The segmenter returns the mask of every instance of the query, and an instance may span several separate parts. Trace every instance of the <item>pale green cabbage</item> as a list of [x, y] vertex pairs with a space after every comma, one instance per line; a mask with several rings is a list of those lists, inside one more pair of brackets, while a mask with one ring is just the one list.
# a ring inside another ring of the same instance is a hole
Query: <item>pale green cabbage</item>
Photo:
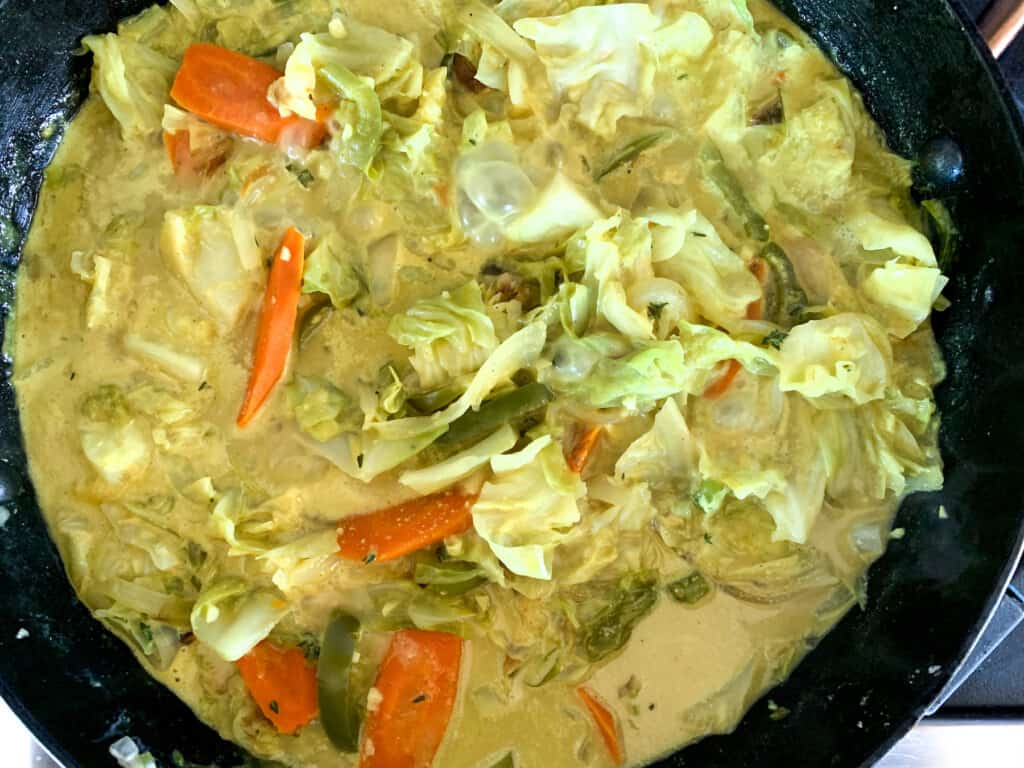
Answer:
[[654, 222], [665, 227], [663, 250], [667, 253], [678, 243], [678, 249], [668, 257], [655, 261], [655, 272], [660, 276], [672, 279], [681, 284], [696, 304], [701, 315], [726, 329], [734, 329], [745, 319], [748, 305], [762, 296], [761, 288], [744, 260], [725, 245], [715, 228], [703, 215], [694, 211], [684, 215], [652, 217]]
[[262, 282], [263, 268], [261, 251], [256, 242], [256, 231], [251, 217], [245, 211], [216, 206], [197, 206], [189, 209], [166, 212], [161, 232], [161, 252], [165, 261], [182, 280], [199, 303], [227, 330], [235, 325], [246, 308], [258, 295]]
[[516, 372], [533, 364], [543, 349], [547, 333], [545, 323], [533, 322], [518, 331], [501, 343], [480, 367], [461, 396], [443, 410], [429, 416], [408, 417], [366, 424], [363, 433], [342, 435], [331, 441], [315, 444], [314, 449], [351, 477], [368, 482], [380, 474], [396, 467], [421, 451], [446, 432], [450, 424], [471, 409], [477, 409], [489, 393], [498, 386], [507, 382]]
[[891, 382], [892, 349], [884, 329], [873, 319], [865, 315], [842, 313], [823, 320], [811, 321], [795, 327], [782, 344], [779, 355], [779, 386], [784, 391], [796, 391], [808, 398], [818, 407], [851, 407], [882, 398]]
[[151, 441], [146, 431], [134, 417], [127, 399], [117, 386], [107, 385], [100, 388], [83, 402], [79, 427], [82, 450], [88, 460], [108, 483], [117, 484], [129, 477], [140, 472], [148, 466], [152, 450]]
[[436, 387], [457, 376], [475, 371], [499, 345], [493, 324], [485, 309], [478, 283], [471, 281], [450, 292], [445, 292], [436, 298], [418, 301], [405, 312], [394, 317], [389, 326], [389, 333], [398, 343], [410, 348], [413, 352], [410, 362], [417, 373], [422, 387], [427, 389]]
[[901, 219], [893, 212], [862, 206], [854, 210], [846, 224], [858, 239], [865, 250], [870, 252], [890, 250], [893, 254], [903, 257], [923, 267], [937, 267], [937, 261], [931, 243], [923, 234]]
[[489, 463], [492, 458], [514, 447], [519, 437], [515, 430], [506, 424], [485, 439], [437, 464], [419, 469], [404, 471], [399, 478], [401, 483], [424, 495], [447, 488], [464, 479]]
[[654, 69], [649, 56], [641, 42], [658, 29], [660, 21], [646, 4], [625, 3], [580, 7], [560, 16], [521, 19], [513, 24], [515, 31], [535, 44], [537, 54], [545, 66], [549, 83], [556, 95], [578, 105], [577, 119], [585, 126], [603, 136], [612, 136], [620, 118], [640, 115], [650, 94]]
[[268, 589], [254, 589], [242, 578], [224, 578], [210, 584], [201, 592], [191, 613], [191, 625], [196, 638], [214, 651], [227, 662], [236, 661], [267, 637], [281, 619], [290, 611], [284, 597]]
[[283, 77], [270, 86], [269, 98], [283, 114], [296, 114], [315, 120], [317, 105], [329, 101], [317, 80], [325, 68], [333, 66], [343, 68], [371, 81], [380, 101], [407, 102], [419, 98], [423, 85], [423, 68], [417, 57], [415, 46], [408, 40], [343, 14], [337, 14], [333, 29], [342, 34], [336, 37], [334, 33], [304, 34], [287, 60]]
[[814, 424], [821, 438], [827, 470], [827, 488], [829, 496], [840, 503], [853, 505], [882, 500], [889, 492], [897, 496], [912, 490], [936, 490], [942, 486], [941, 461], [933, 445], [928, 446], [924, 439], [929, 419], [925, 419], [923, 425], [912, 416], [905, 420], [893, 412], [889, 403], [872, 403], [861, 409], [821, 412]]
[[347, 395], [328, 381], [318, 377], [297, 376], [287, 387], [287, 398], [289, 407], [300, 429], [314, 439], [324, 442], [338, 436], [346, 426], [350, 426], [355, 405]]
[[93, 83], [108, 108], [120, 125], [124, 139], [133, 139], [160, 131], [164, 107], [168, 100], [172, 81], [177, 70], [175, 61], [140, 43], [113, 34], [86, 36], [81, 43], [94, 54]]
[[514, 574], [547, 581], [552, 578], [552, 561], [554, 549], [565, 537], [567, 530], [581, 520], [577, 501], [587, 493], [583, 482], [566, 467], [560, 446], [552, 441], [550, 436], [542, 436], [520, 451], [490, 459], [495, 478], [485, 484], [472, 510], [475, 531], [487, 542], [498, 559]]
[[948, 281], [936, 267], [903, 264], [893, 259], [881, 267], [871, 270], [858, 286], [858, 291], [872, 306], [890, 334], [898, 338], [905, 338], [916, 330], [929, 316], [933, 306]]
[[647, 220], [631, 218], [625, 211], [620, 211], [613, 216], [596, 222], [586, 229], [571, 247], [581, 252], [567, 255], [570, 260], [581, 261], [584, 270], [583, 283], [588, 289], [593, 302], [592, 310], [625, 337], [641, 340], [654, 338], [654, 325], [648, 305], [630, 306], [627, 292], [635, 285], [655, 278], [652, 267], [652, 239]]
[[664, 403], [656, 415], [651, 429], [631, 443], [618, 459], [615, 465], [615, 476], [633, 482], [642, 482], [650, 486], [679, 491], [689, 488], [696, 468], [697, 454], [688, 426], [675, 400], [670, 397]]
[[333, 232], [322, 237], [316, 247], [307, 257], [304, 266], [302, 289], [304, 293], [323, 293], [329, 296], [333, 307], [340, 308], [346, 306], [361, 294], [365, 289], [363, 278], [348, 252], [349, 250], [340, 236]]

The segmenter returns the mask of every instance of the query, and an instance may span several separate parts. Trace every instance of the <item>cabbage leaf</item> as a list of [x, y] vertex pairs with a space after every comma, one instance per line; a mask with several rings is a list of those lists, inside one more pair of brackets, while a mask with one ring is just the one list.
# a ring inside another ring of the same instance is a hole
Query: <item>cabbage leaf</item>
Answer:
[[602, 6], [584, 6], [558, 16], [522, 19], [512, 24], [516, 32], [534, 43], [537, 54], [545, 67], [550, 85], [557, 95], [579, 105], [578, 121], [601, 136], [612, 136], [620, 118], [640, 115], [650, 94], [654, 69], [649, 56], [641, 42], [659, 28], [661, 22], [646, 4], [622, 3]]
[[223, 578], [205, 587], [199, 596], [191, 614], [191, 625], [197, 639], [212, 649], [226, 661], [233, 662], [245, 655], [256, 645], [267, 637], [277, 624], [289, 611], [286, 602], [282, 596], [269, 589], [252, 589], [245, 580], [238, 578]]
[[875, 309], [877, 315], [891, 335], [901, 339], [910, 335], [928, 318], [933, 306], [948, 281], [936, 267], [902, 264], [895, 260], [890, 260], [882, 267], [871, 270], [858, 286], [858, 291]]
[[779, 389], [798, 392], [821, 408], [858, 406], [883, 397], [891, 381], [893, 359], [891, 345], [883, 328], [873, 319], [865, 315], [842, 313], [825, 319], [810, 321], [793, 328], [781, 346], [779, 353]]
[[94, 69], [92, 82], [106, 105], [118, 122], [124, 139], [134, 139], [157, 132], [161, 127], [164, 106], [169, 99], [171, 84], [178, 67], [174, 60], [140, 43], [110, 33], [103, 35], [94, 35], [83, 38], [82, 43], [94, 56]]
[[566, 531], [580, 521], [578, 502], [587, 492], [583, 483], [566, 465], [560, 446], [547, 435], [538, 438], [517, 453], [498, 456], [490, 460], [495, 477], [484, 485], [472, 510], [474, 529], [487, 542], [498, 559], [513, 573], [536, 579], [551, 580], [554, 548], [565, 538]]
[[413, 350], [410, 362], [417, 373], [422, 388], [434, 388], [457, 376], [477, 370], [498, 345], [493, 323], [485, 310], [479, 286], [475, 281], [471, 281], [454, 290], [444, 292], [437, 298], [420, 300], [403, 313], [393, 318], [389, 326], [389, 333], [395, 341]]
[[105, 384], [83, 401], [79, 428], [82, 450], [88, 460], [108, 483], [117, 484], [145, 469], [149, 464], [152, 448], [149, 436], [132, 412], [129, 402], [119, 387]]
[[329, 100], [317, 81], [325, 68], [338, 67], [370, 80], [380, 101], [407, 102], [419, 98], [423, 84], [423, 68], [417, 57], [415, 46], [409, 41], [380, 28], [359, 21], [338, 12], [334, 27], [344, 33], [338, 38], [333, 33], [303, 34], [286, 62], [283, 76], [270, 87], [268, 96], [283, 114], [297, 114], [309, 119], [316, 119], [317, 106]]
[[479, 442], [439, 463], [419, 469], [404, 471], [399, 478], [401, 483], [424, 495], [447, 488], [464, 479], [490, 462], [493, 457], [513, 448], [520, 436], [506, 423], [495, 432]]
[[260, 249], [257, 243], [254, 223], [248, 213], [219, 206], [197, 206], [189, 209], [166, 212], [161, 232], [161, 252], [165, 261], [182, 280], [199, 303], [227, 330], [234, 326], [247, 306], [259, 293], [263, 268]]
[[302, 289], [304, 293], [323, 293], [329, 296], [332, 304], [336, 308], [347, 306], [365, 290], [364, 281], [358, 269], [347, 256], [345, 243], [338, 234], [333, 232], [324, 236], [307, 258], [304, 267]]

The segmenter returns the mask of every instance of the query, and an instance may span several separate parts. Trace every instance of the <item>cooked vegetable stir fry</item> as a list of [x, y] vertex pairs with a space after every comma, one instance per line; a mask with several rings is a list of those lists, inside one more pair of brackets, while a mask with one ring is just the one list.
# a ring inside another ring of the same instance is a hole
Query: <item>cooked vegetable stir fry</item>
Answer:
[[552, 768], [641, 764], [708, 734], [728, 731], [865, 592], [865, 569], [882, 554], [901, 497], [942, 485], [932, 390], [944, 372], [929, 326], [957, 240], [954, 221], [941, 202], [913, 203], [908, 162], [889, 152], [857, 95], [804, 35], [763, 0], [684, 0], [600, 4], [568, 0], [171, 0], [83, 42], [93, 56], [93, 90], [49, 170], [20, 276], [14, 373], [37, 491], [75, 588], [96, 617], [131, 646], [145, 667], [223, 735], [275, 765], [380, 768]]

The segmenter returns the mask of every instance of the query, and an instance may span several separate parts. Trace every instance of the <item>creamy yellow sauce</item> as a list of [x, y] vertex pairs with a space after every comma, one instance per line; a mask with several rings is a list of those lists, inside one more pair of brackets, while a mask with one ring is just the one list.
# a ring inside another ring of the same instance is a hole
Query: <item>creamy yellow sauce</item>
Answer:
[[[405, 190], [395, 201], [367, 191], [361, 171], [333, 162], [325, 148], [291, 158], [274, 146], [236, 138], [223, 168], [197, 184], [175, 178], [158, 132], [126, 139], [105, 101], [94, 93], [70, 125], [44, 185], [21, 267], [12, 343], [20, 414], [36, 492], [75, 589], [93, 611], [111, 608], [111, 582], [141, 577], [181, 582], [153, 621], [188, 633], [190, 607], [207, 580], [231, 575], [266, 589], [283, 588], [291, 611], [271, 636], [280, 640], [321, 633], [334, 609], [367, 612], [366, 585], [408, 575], [406, 561], [370, 567], [331, 556], [313, 559], [282, 588], [271, 565], [251, 556], [234, 556], [209, 520], [214, 494], [242, 486], [270, 509], [273, 521], [286, 538], [332, 530], [337, 521], [413, 497], [392, 471], [367, 484], [348, 476], [309, 445], [279, 385], [257, 420], [243, 430], [234, 424], [252, 359], [264, 269], [236, 324], [226, 324], [209, 310], [168, 263], [161, 241], [165, 212], [200, 204], [237, 206], [252, 215], [257, 251], [268, 261], [287, 225], [318, 237], [334, 232], [368, 265], [392, 235], [400, 241], [392, 278], [367, 305], [334, 310], [292, 353], [286, 377], [317, 375], [348, 391], [410, 353], [387, 334], [390, 320], [413, 303], [476, 278], [495, 253], [463, 237], [431, 238], [429, 227], [448, 228], [452, 211]], [[725, 577], [696, 605], [682, 605], [662, 593], [654, 610], [637, 625], [624, 649], [586, 672], [586, 681], [616, 715], [628, 765], [641, 765], [710, 733], [728, 733], [753, 703], [788, 674], [810, 645], [864, 595], [864, 571], [883, 550], [899, 494], [884, 489], [881, 497], [846, 504], [826, 497], [803, 550], [827, 562], [831, 581], [776, 600], [755, 600]], [[842, 83], [833, 67], [793, 25], [762, 0], [749, 3], [760, 37], [781, 28], [803, 51], [785, 79], [732, 71], [725, 49], [752, 43], [718, 2], [658, 4], [658, 8], [704, 14], [715, 39], [649, 106], [651, 113], [619, 123], [620, 136], [629, 134], [632, 120], [674, 124], [684, 137], [643, 155], [596, 183], [592, 171], [622, 141], [595, 135], [567, 116], [524, 127], [527, 157], [553, 156], [567, 177], [608, 214], [618, 206], [636, 213], [651, 207], [696, 208], [708, 217], [727, 245], [749, 262], [757, 245], [744, 236], [733, 209], [694, 169], [709, 118], [739, 88], [752, 105], [782, 91], [787, 120], [814, 104], [822, 81]], [[510, 673], [508, 653], [485, 628], [470, 625], [457, 705], [434, 765], [438, 768], [487, 768], [512, 751], [520, 768], [614, 764], [576, 691], [583, 677], [558, 677], [535, 689]], [[190, 705], [201, 719], [254, 754], [295, 768], [357, 765], [358, 757], [337, 752], [316, 719], [294, 736], [280, 735], [258, 710], [235, 668], [200, 641], [182, 644], [162, 663], [142, 654], [123, 625], [106, 623], [129, 642], [149, 671]], [[856, 235], [834, 224], [848, 213], [843, 201], [794, 213], [794, 199], [818, 193], [813, 161], [802, 169], [805, 190], [762, 169], [740, 180], [787, 254], [810, 304], [834, 311], [858, 311], [856, 264], [841, 263]], [[832, 410], [808, 406], [801, 394], [759, 393], [757, 376], [743, 371], [732, 394], [715, 404], [682, 396], [682, 416], [713, 456], [742, 461], [778, 452], [783, 466], [798, 467]], [[114, 482], [104, 479], [80, 448], [82, 400], [106, 384], [131, 393], [148, 384], [169, 392], [191, 412], [183, 422], [165, 424], [151, 414], [139, 416], [151, 453], [145, 467]], [[716, 582], [716, 536], [729, 537], [730, 517], [722, 510], [698, 530], [699, 510], [686, 519], [667, 513], [625, 538], [612, 573], [620, 573], [633, 539], [656, 551], [653, 565], [665, 583], [697, 567]], [[443, 53], [437, 32], [450, 26], [453, 10], [431, 2], [342, 2], [349, 16], [411, 39], [425, 68], [437, 67]], [[845, 123], [861, 164], [845, 200], [900, 188], [874, 127], [855, 96]], [[893, 382], [910, 396], [927, 399], [942, 370], [926, 319], [912, 336], [893, 338]], [[203, 564], [184, 562], [162, 573], [132, 541], [155, 525], [132, 510], [140, 506], [163, 517], [159, 527], [203, 550]], [[89, 324], [91, 284], [71, 268], [74, 253], [111, 259], [110, 310]], [[199, 359], [200, 381], [184, 381], [125, 346], [132, 335]], [[652, 424], [650, 413], [610, 426], [603, 450], [583, 477], [588, 482], [614, 465], [617, 454]], [[776, 397], [765, 422], [719, 433], [716, 428], [730, 399]], [[195, 34], [177, 11], [168, 11], [169, 29], [153, 45], [175, 60]], [[383, 654], [387, 631], [367, 634], [360, 662], [369, 668]], [[448, 81], [449, 108], [464, 117], [474, 96]], [[916, 435], [928, 466], [938, 464], [933, 427]], [[756, 540], [785, 556], [788, 544], [771, 542], [771, 519]], [[532, 585], [538, 606], [553, 597], [552, 587]], [[815, 157], [840, 149], [839, 143], [804, 147]], [[314, 181], [306, 189], [289, 163], [310, 170]], [[507, 590], [490, 584], [487, 597], [500, 604]], [[555, 555], [556, 570], [574, 554]]]

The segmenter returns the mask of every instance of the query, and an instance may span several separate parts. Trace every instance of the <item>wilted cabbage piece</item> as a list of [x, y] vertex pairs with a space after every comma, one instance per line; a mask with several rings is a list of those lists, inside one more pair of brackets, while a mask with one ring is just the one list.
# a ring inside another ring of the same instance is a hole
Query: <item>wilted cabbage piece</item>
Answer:
[[537, 579], [550, 580], [552, 576], [552, 559], [555, 547], [565, 538], [565, 531], [581, 520], [577, 501], [585, 495], [585, 486], [567, 467], [560, 448], [548, 435], [535, 440], [519, 452], [491, 458], [491, 466], [495, 474], [494, 479], [485, 484], [472, 510], [475, 531], [487, 542], [498, 559], [513, 573]]
[[271, 590], [253, 589], [245, 580], [238, 578], [225, 578], [212, 583], [201, 592], [191, 614], [191, 627], [198, 639], [210, 647], [226, 661], [235, 661], [249, 652], [256, 644], [265, 639], [277, 624], [289, 611], [286, 601]]
[[246, 212], [218, 206], [198, 206], [188, 209], [167, 212], [161, 233], [161, 252], [166, 263], [174, 270], [205, 309], [219, 321], [225, 329], [230, 329], [238, 320], [250, 301], [258, 294], [263, 270], [261, 250], [257, 242], [254, 224]]
[[336, 233], [329, 233], [321, 239], [306, 259], [303, 275], [303, 293], [326, 293], [335, 308], [340, 308], [348, 305], [365, 290], [365, 281], [352, 255], [352, 251]]
[[389, 332], [395, 341], [414, 350], [410, 362], [418, 374], [421, 386], [425, 388], [435, 387], [454, 377], [477, 370], [498, 345], [493, 324], [485, 309], [478, 284], [470, 282], [435, 299], [427, 299], [417, 302], [404, 313], [395, 317], [390, 323]]
[[844, 313], [822, 320], [810, 321], [794, 328], [782, 344], [779, 357], [780, 387], [783, 391], [796, 391], [808, 398], [819, 407], [851, 407], [882, 398], [891, 381], [892, 349], [885, 332], [875, 320], [865, 315]]
[[423, 83], [423, 67], [417, 59], [415, 46], [408, 40], [338, 12], [334, 17], [334, 32], [301, 35], [300, 41], [288, 58], [283, 77], [270, 88], [270, 98], [284, 114], [294, 113], [315, 120], [317, 107], [330, 101], [325, 94], [326, 83], [320, 80], [325, 70], [336, 67], [369, 79], [380, 100], [401, 102], [419, 98]]
[[170, 87], [178, 65], [174, 60], [142, 44], [111, 34], [84, 37], [82, 43], [94, 54], [94, 67], [93, 84], [120, 125], [123, 137], [128, 141], [160, 130], [164, 107], [169, 98]]
[[152, 448], [150, 438], [136, 419], [121, 389], [112, 385], [104, 385], [82, 402], [79, 429], [82, 449], [86, 457], [108, 483], [117, 484], [130, 475], [138, 473], [148, 465]]

